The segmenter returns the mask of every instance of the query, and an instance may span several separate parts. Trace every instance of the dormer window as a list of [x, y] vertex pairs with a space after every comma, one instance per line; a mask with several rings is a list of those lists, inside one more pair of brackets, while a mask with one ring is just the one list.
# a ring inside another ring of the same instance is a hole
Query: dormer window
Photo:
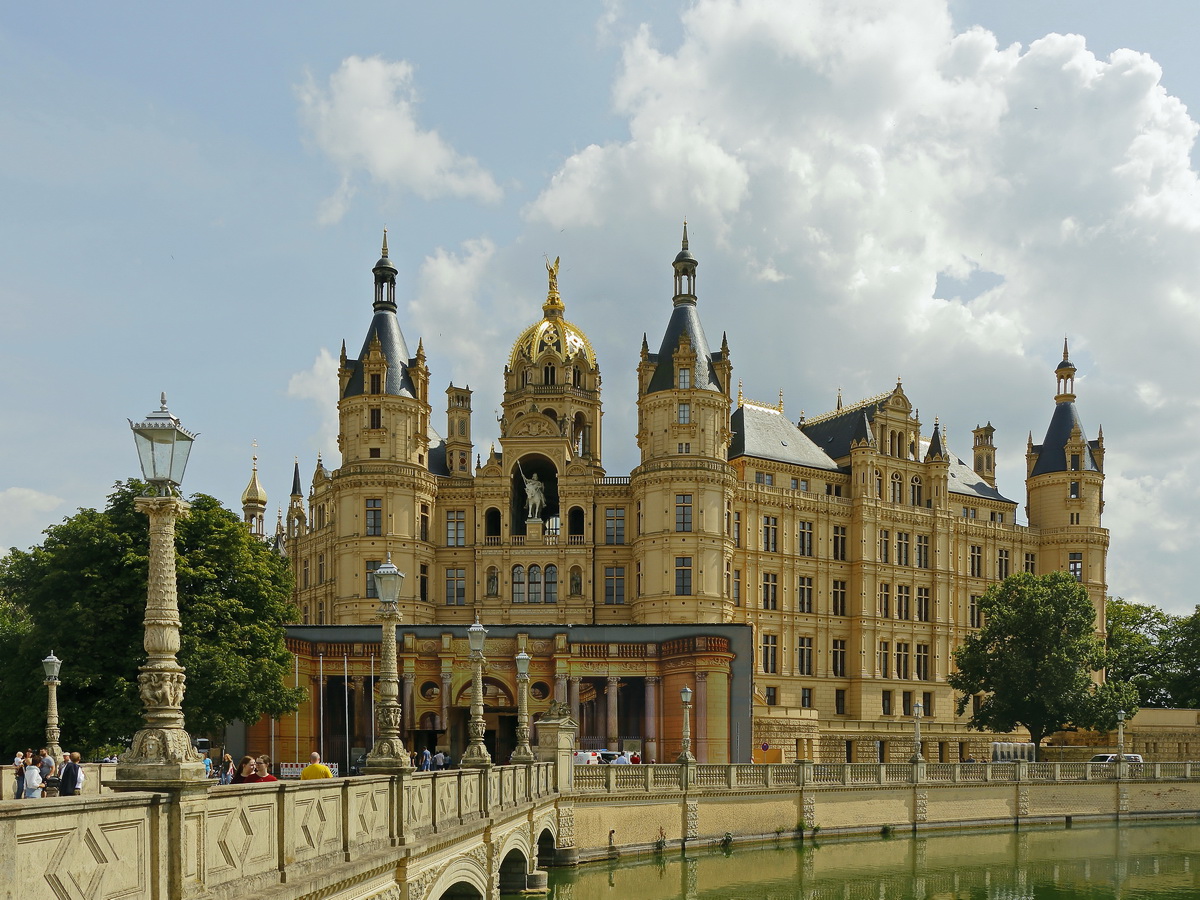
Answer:
[[378, 394], [382, 393], [382, 379], [380, 373], [372, 373], [370, 376], [370, 394]]
[[1071, 470], [1076, 471], [1080, 469], [1080, 454], [1071, 454], [1071, 464], [1070, 466]]
[[681, 368], [678, 372], [678, 389], [691, 389], [691, 370], [688, 368]]

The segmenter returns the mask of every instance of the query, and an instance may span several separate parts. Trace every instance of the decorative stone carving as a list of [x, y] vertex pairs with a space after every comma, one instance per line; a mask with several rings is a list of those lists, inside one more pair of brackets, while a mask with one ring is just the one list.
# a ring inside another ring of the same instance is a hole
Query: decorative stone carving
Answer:
[[408, 881], [408, 896], [409, 900], [424, 900], [426, 893], [430, 887], [437, 878], [439, 873], [433, 869], [427, 869], [419, 874], [416, 878]]
[[916, 793], [915, 814], [915, 820], [919, 823], [927, 821], [928, 795], [927, 791], [919, 791]]
[[1029, 796], [1028, 787], [1023, 785], [1018, 789], [1017, 806], [1017, 812], [1018, 816], [1029, 816]]
[[816, 824], [816, 806], [815, 797], [810, 794], [805, 797], [803, 803], [803, 816], [805, 821], [810, 827]]
[[573, 804], [560, 804], [557, 809], [557, 848], [575, 848], [574, 819], [574, 809]]
[[698, 837], [698, 802], [695, 800], [688, 800], [686, 804], [686, 829], [685, 838], [690, 839]]

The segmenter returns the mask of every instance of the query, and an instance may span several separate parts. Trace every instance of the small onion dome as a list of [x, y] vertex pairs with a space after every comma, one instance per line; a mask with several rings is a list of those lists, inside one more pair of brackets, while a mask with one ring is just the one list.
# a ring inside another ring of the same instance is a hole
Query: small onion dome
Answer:
[[267, 495], [259, 480], [257, 471], [256, 456], [253, 459], [253, 464], [252, 475], [249, 483], [242, 495], [241, 500], [243, 505], [259, 504], [265, 506], [267, 503]]

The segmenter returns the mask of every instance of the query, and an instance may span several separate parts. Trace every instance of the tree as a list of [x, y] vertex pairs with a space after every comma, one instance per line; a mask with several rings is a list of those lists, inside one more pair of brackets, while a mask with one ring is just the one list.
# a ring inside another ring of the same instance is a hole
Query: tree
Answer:
[[[0, 722], [0, 742], [24, 746], [41, 742], [45, 709], [40, 661], [51, 649], [64, 660], [59, 698], [63, 745], [90, 748], [127, 741], [142, 724], [142, 708], [137, 689], [138, 668], [145, 660], [142, 623], [146, 599], [149, 543], [147, 518], [132, 503], [145, 485], [132, 481], [116, 485], [104, 511], [85, 509], [46, 530], [44, 543], [27, 551], [13, 549], [0, 563], [0, 595], [14, 607], [14, 627], [0, 630], [0, 701], [7, 713]], [[267, 545], [251, 535], [239, 518], [211, 497], [199, 493], [191, 498], [192, 510], [176, 524], [177, 569], [182, 627], [180, 661], [188, 671], [184, 709], [187, 729], [195, 734], [217, 734], [232, 720], [254, 721], [263, 715], [277, 716], [296, 708], [302, 693], [284, 686], [292, 662], [283, 640], [283, 624], [293, 620], [290, 567]]]
[[979, 600], [985, 623], [953, 653], [957, 669], [947, 680], [958, 693], [957, 710], [960, 715], [974, 696], [983, 695], [968, 724], [979, 731], [1009, 732], [1022, 725], [1029, 731], [1032, 742], [1040, 747], [1042, 739], [1068, 725], [1105, 727], [1110, 719], [1115, 725], [1117, 708], [1133, 713], [1137, 696], [1128, 685], [1111, 683], [1101, 691], [1090, 676], [1104, 666], [1104, 649], [1095, 632], [1095, 611], [1085, 588], [1066, 572], [1052, 572], [1045, 575], [1017, 574], [990, 588]]
[[1139, 706], [1166, 707], [1173, 705], [1169, 687], [1172, 671], [1168, 637], [1177, 631], [1181, 619], [1157, 608], [1110, 597], [1106, 606], [1106, 678], [1108, 682], [1131, 684], [1137, 689]]
[[1169, 699], [1169, 705], [1182, 708], [1200, 708], [1200, 605], [1191, 616], [1177, 618], [1166, 628], [1162, 637], [1163, 674], [1160, 680]]

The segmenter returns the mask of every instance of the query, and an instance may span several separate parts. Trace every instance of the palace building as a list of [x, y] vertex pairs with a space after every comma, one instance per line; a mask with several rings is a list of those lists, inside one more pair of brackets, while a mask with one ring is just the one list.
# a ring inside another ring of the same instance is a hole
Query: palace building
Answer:
[[[339, 379], [340, 464], [330, 469], [320, 459], [307, 486], [297, 465], [281, 539], [294, 568], [299, 623], [288, 630], [299, 682], [312, 688], [298, 715], [253, 730], [255, 746], [265, 746], [265, 727], [302, 759], [314, 745], [336, 762], [372, 745], [372, 680], [378, 676], [378, 601], [371, 572], [388, 558], [404, 573], [398, 647], [405, 741], [462, 753], [470, 679], [465, 627], [477, 618], [491, 629], [485, 685], [489, 748], [504, 762], [515, 724], [515, 652], [530, 652], [533, 718], [555, 699], [569, 704], [579, 722], [582, 747], [637, 747], [646, 759], [674, 760], [681, 741], [680, 686], [694, 687], [693, 744], [699, 762], [811, 758], [822, 761], [906, 760], [912, 751], [912, 717], [920, 704], [925, 758], [950, 761], [979, 751], [990, 737], [968, 732], [946, 681], [954, 648], [981, 622], [976, 599], [992, 584], [1017, 571], [1069, 570], [1086, 585], [1103, 623], [1108, 533], [1102, 526], [1104, 439], [1088, 440], [1075, 405], [1074, 367], [1064, 349], [1045, 438], [1027, 446], [1025, 525], [1017, 524], [1018, 503], [996, 490], [994, 428], [976, 427], [968, 459], [952, 453], [940, 423], [922, 424], [901, 384], [819, 416], [790, 421], [781, 404], [748, 401], [734, 381], [734, 347], [711, 344], [701, 320], [696, 268], [685, 228], [659, 318], [657, 350], [643, 338], [637, 373], [637, 468], [612, 475], [603, 466], [601, 363], [583, 331], [569, 321], [552, 263], [541, 317], [516, 337], [507, 359], [495, 361], [505, 385], [497, 446], [475, 445], [471, 389], [450, 385], [434, 410], [423, 343], [411, 353], [396, 312], [396, 274], [385, 240], [374, 274], [373, 314], [358, 356], [341, 353]], [[266, 500], [254, 472], [244, 500], [247, 521], [261, 533]]]

